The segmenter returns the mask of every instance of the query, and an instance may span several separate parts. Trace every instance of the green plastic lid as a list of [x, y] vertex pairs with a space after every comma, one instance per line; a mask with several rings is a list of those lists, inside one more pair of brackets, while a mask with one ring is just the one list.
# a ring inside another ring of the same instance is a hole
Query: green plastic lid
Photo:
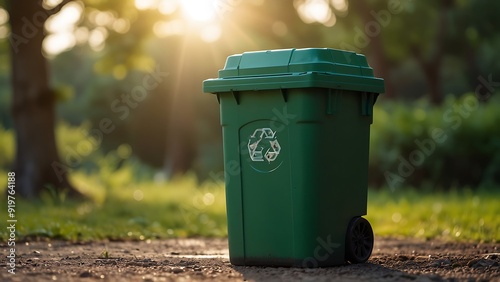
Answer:
[[326, 48], [307, 48], [305, 49], [288, 49], [250, 52], [229, 56], [226, 61], [225, 68], [219, 71], [219, 78], [204, 80], [203, 85], [204, 92], [216, 93], [236, 91], [304, 88], [318, 87], [323, 88], [341, 89], [365, 92], [380, 93], [384, 92], [384, 79], [374, 77], [373, 70], [368, 64], [364, 55], [352, 52]]

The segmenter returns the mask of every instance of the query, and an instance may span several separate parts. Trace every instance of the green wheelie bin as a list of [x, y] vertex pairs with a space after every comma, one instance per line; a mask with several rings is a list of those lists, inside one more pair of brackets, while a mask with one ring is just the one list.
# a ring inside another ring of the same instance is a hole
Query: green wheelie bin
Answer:
[[203, 92], [215, 94], [220, 104], [220, 119], [222, 124], [230, 262], [235, 265], [316, 267], [365, 262], [371, 255], [374, 237], [370, 224], [362, 217], [367, 211], [367, 197], [369, 138], [373, 106], [379, 94], [384, 92], [384, 80], [375, 77], [364, 56], [353, 52], [324, 48], [308, 48], [250, 52], [229, 56], [218, 78], [204, 80]]

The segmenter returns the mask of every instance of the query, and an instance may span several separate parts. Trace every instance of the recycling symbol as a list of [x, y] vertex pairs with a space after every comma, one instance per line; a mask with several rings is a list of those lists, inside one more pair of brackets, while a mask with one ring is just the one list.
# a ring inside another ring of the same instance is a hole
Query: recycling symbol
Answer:
[[248, 149], [251, 160], [255, 162], [259, 162], [266, 161], [270, 163], [276, 160], [280, 152], [281, 148], [276, 136], [276, 132], [269, 128], [260, 128], [256, 129], [250, 137], [248, 143]]

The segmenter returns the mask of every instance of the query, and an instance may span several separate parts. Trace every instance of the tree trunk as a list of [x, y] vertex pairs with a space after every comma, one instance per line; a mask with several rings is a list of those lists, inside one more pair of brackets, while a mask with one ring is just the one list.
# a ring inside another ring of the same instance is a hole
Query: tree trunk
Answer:
[[[376, 77], [380, 77], [384, 79], [385, 89], [385, 93], [384, 97], [389, 99], [393, 99], [397, 98], [392, 81], [390, 74], [391, 66], [385, 50], [381, 38], [381, 34], [374, 36], [370, 36], [370, 42], [365, 51], [369, 57], [367, 57]], [[370, 10], [366, 3], [359, 1], [361, 2], [355, 2], [352, 7], [356, 12], [360, 14], [363, 22], [363, 26], [365, 26], [374, 19], [371, 13], [374, 10]]]
[[16, 174], [16, 185], [17, 195], [28, 198], [36, 198], [43, 190], [50, 189], [58, 193], [65, 191], [70, 196], [80, 196], [79, 192], [72, 187], [68, 181], [65, 173], [57, 172], [53, 169], [53, 163], [60, 163], [56, 145], [54, 128], [55, 116], [55, 102], [53, 92], [49, 86], [49, 76], [46, 59], [42, 53], [42, 42], [45, 37], [44, 30], [44, 24], [50, 13], [41, 6], [41, 1], [23, 1], [9, 0], [8, 5], [11, 29], [10, 42], [11, 64], [11, 80], [13, 92], [12, 114], [16, 133], [16, 156], [13, 170]]
[[440, 73], [444, 56], [445, 44], [445, 40], [448, 34], [448, 15], [450, 10], [455, 4], [454, 0], [441, 0], [440, 5], [441, 5], [436, 36], [434, 40], [434, 45], [432, 51], [427, 61], [424, 57], [421, 50], [417, 46], [413, 46], [412, 51], [419, 63], [427, 80], [429, 93], [431, 102], [435, 105], [441, 105], [443, 101], [443, 95], [441, 87], [441, 80]]
[[435, 105], [439, 105], [443, 102], [443, 98], [441, 86], [440, 72], [441, 66], [440, 61], [435, 63], [437, 65], [430, 65], [422, 66], [428, 85], [429, 92], [431, 103]]

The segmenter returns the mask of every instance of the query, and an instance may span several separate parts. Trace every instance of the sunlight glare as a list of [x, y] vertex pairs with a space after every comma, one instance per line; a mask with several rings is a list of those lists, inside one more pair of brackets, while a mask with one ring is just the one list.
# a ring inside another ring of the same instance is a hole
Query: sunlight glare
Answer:
[[265, 0], [252, 0], [252, 4], [257, 5], [255, 6], [259, 6], [263, 4], [264, 4]]
[[328, 27], [331, 27], [335, 25], [337, 20], [335, 13], [331, 13], [330, 17], [328, 21], [324, 23], [323, 24]]
[[105, 12], [98, 12], [95, 17], [95, 23], [100, 26], [109, 26], [113, 24], [113, 21], [114, 23], [116, 19], [112, 12], [107, 11]]
[[8, 22], [9, 18], [9, 15], [6, 10], [0, 7], [0, 25], [2, 25]]
[[141, 201], [144, 197], [144, 193], [141, 190], [137, 189], [138, 190], [135, 190], [133, 194], [133, 198], [137, 201]]
[[43, 0], [42, 5], [44, 8], [48, 10], [53, 8], [60, 4], [63, 1], [61, 0]]
[[[77, 42], [74, 32], [77, 24], [80, 20], [83, 12], [83, 5], [80, 1], [76, 1], [67, 4], [62, 8], [60, 12], [52, 16], [46, 21], [45, 26], [46, 29], [49, 33], [44, 40], [42, 45], [44, 54], [49, 56], [53, 56], [70, 49], [74, 47]], [[46, 1], [46, 3], [52, 4], [57, 2]]]
[[72, 2], [67, 4], [62, 8], [60, 12], [53, 16], [48, 19], [45, 26], [48, 31], [53, 33], [62, 32], [66, 31], [73, 30], [76, 24], [80, 20], [83, 10], [82, 4], [79, 2]]
[[152, 9], [156, 7], [157, 3], [157, 1], [153, 0], [135, 0], [134, 4], [137, 9], [142, 10]]
[[346, 1], [347, 0], [331, 0], [331, 3], [334, 9], [341, 12], [346, 12], [348, 9], [348, 5]]
[[273, 23], [272, 27], [272, 31], [278, 36], [284, 36], [287, 34], [288, 30], [288, 29], [285, 23], [281, 21], [277, 21]]
[[215, 9], [212, 1], [206, 0], [182, 0], [180, 4], [181, 4], [181, 9], [184, 16], [188, 20], [194, 22], [206, 22], [210, 21], [214, 19], [216, 15]]
[[200, 35], [202, 40], [208, 43], [214, 42], [218, 40], [221, 36], [222, 31], [221, 30], [220, 26], [216, 24], [212, 24], [212, 25], [207, 26], [202, 29]]
[[161, 2], [160, 2], [158, 6], [158, 9], [161, 14], [165, 15], [169, 15], [175, 12], [177, 8], [178, 4], [176, 1], [169, 0], [165, 0]]
[[53, 56], [70, 49], [75, 46], [76, 42], [75, 36], [70, 32], [62, 32], [54, 34], [50, 34], [44, 39], [43, 44], [43, 51], [50, 56]]
[[97, 27], [99, 28], [96, 28], [90, 32], [89, 41], [88, 41], [91, 48], [95, 51], [100, 51], [104, 48], [105, 42], [106, 37], [107, 39], [108, 34], [107, 29], [102, 27]]
[[79, 44], [87, 42], [89, 37], [89, 31], [87, 27], [78, 27], [74, 32], [74, 33], [77, 43], [79, 43]]
[[183, 34], [184, 30], [184, 23], [180, 20], [173, 20], [168, 22], [164, 21], [160, 21], [156, 22], [153, 28], [153, 30], [156, 36], [162, 38], [160, 37], [165, 37], [175, 35], [179, 35]]
[[207, 206], [212, 205], [215, 201], [215, 196], [211, 193], [207, 192], [209, 193], [204, 194], [203, 196], [203, 200], [202, 200], [205, 205]]
[[325, 24], [329, 22], [332, 16], [332, 12], [330, 8], [329, 4], [327, 0], [305, 0], [294, 3], [298, 6], [297, 8], [299, 15], [304, 22], [309, 23], [317, 22]]
[[3, 25], [4, 26], [0, 26], [0, 39], [3, 39], [8, 37], [9, 35], [9, 30], [7, 26]]
[[120, 18], [113, 22], [112, 26], [114, 31], [115, 31], [118, 33], [124, 34], [125, 33], [130, 30], [130, 23], [128, 19], [126, 19]]

